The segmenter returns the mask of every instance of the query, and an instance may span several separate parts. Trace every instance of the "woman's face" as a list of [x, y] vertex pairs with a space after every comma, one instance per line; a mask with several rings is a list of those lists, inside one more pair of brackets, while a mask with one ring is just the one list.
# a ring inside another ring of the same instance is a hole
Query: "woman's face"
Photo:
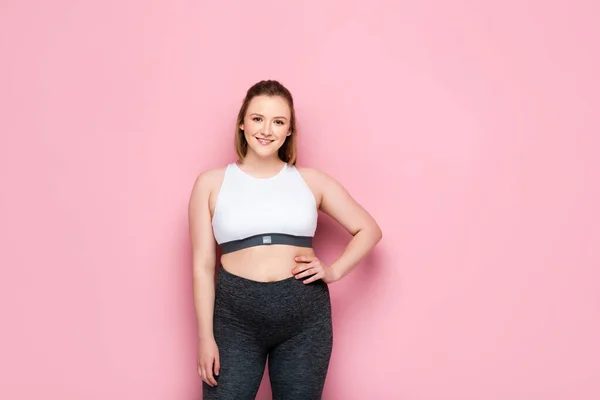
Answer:
[[290, 135], [290, 110], [285, 98], [278, 96], [272, 96], [260, 95], [253, 98], [250, 102], [245, 116], [243, 122], [240, 126], [244, 133], [248, 146], [248, 150], [253, 152], [262, 157], [277, 155], [279, 149], [285, 141], [286, 137]]

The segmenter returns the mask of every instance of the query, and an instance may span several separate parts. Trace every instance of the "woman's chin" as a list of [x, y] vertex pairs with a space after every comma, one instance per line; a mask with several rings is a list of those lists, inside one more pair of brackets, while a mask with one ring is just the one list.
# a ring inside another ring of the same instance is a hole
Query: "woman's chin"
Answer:
[[268, 148], [270, 149], [264, 148], [257, 148], [251, 147], [252, 152], [256, 154], [258, 157], [263, 158], [270, 158], [277, 155], [278, 153], [278, 149], [274, 148]]

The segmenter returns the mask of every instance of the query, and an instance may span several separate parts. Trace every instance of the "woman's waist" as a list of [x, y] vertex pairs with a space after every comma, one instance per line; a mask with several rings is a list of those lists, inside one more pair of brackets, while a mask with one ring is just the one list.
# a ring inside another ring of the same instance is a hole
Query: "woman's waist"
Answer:
[[262, 282], [273, 282], [293, 277], [292, 270], [296, 265], [295, 257], [300, 256], [314, 256], [314, 251], [312, 248], [291, 246], [287, 245], [270, 245], [266, 246], [256, 246], [221, 255], [221, 266], [229, 272], [244, 278]]

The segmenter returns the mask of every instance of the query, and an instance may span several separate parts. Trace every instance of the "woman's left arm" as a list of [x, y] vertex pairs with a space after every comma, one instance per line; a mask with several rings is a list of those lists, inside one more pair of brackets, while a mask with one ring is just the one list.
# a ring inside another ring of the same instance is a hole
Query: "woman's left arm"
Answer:
[[[339, 280], [349, 274], [382, 238], [382, 232], [379, 226], [372, 216], [358, 203], [338, 181], [325, 173], [315, 170], [310, 170], [311, 185], [321, 194], [320, 209], [332, 218], [348, 231], [353, 237], [340, 257], [333, 262], [329, 267], [323, 267], [323, 277], [314, 276], [304, 282], [309, 283], [315, 278], [322, 278], [329, 283]], [[299, 256], [296, 261], [312, 263], [316, 260], [309, 260]], [[315, 261], [320, 264], [320, 260]]]

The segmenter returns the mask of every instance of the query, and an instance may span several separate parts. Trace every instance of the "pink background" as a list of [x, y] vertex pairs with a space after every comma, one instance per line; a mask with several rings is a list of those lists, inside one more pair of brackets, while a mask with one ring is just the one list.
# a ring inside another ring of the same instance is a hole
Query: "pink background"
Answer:
[[[600, 398], [600, 188], [598, 3], [558, 1], [306, 1], [3, 1], [0, 5], [0, 246], [1, 284], [0, 398], [10, 400], [200, 399], [200, 380], [195, 372], [196, 337], [187, 228], [187, 204], [194, 179], [201, 170], [233, 161], [232, 125], [246, 88], [262, 78], [280, 79], [295, 95], [301, 131], [300, 163], [320, 168], [336, 177], [379, 221], [385, 236], [375, 252], [353, 274], [333, 286], [335, 345], [324, 399], [589, 400]], [[340, 253], [349, 236], [323, 215], [316, 246], [320, 256], [329, 262]], [[265, 378], [258, 399], [269, 399], [269, 384]]]

